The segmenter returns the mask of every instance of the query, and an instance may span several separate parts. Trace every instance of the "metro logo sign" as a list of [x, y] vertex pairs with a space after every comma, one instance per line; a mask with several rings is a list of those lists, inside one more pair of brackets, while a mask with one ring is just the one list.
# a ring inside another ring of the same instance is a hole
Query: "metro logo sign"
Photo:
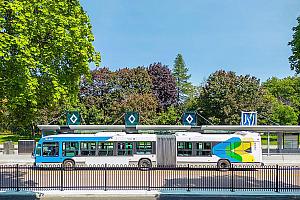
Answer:
[[80, 120], [80, 115], [78, 111], [71, 111], [67, 112], [67, 125], [80, 125], [81, 119]]
[[137, 125], [138, 125], [139, 121], [139, 113], [137, 112], [126, 112], [125, 117], [125, 126], [128, 127], [133, 127]]
[[253, 126], [257, 125], [257, 113], [256, 111], [254, 112], [242, 112], [241, 117], [241, 125], [244, 126]]
[[197, 122], [197, 117], [195, 112], [185, 112], [183, 115], [182, 121], [183, 125], [187, 125], [196, 126]]

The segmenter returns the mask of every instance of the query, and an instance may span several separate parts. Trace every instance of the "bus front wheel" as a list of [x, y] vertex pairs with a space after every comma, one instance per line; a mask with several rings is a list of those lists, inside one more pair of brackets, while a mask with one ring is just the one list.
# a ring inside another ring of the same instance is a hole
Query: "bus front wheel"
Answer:
[[72, 170], [75, 166], [75, 162], [73, 160], [67, 159], [69, 160], [64, 160], [63, 163], [63, 167], [67, 170]]
[[217, 166], [218, 168], [222, 169], [226, 169], [230, 168], [231, 164], [229, 160], [223, 159], [222, 159], [218, 161]]
[[138, 163], [138, 167], [141, 169], [146, 169], [151, 168], [152, 164], [150, 159], [140, 159]]

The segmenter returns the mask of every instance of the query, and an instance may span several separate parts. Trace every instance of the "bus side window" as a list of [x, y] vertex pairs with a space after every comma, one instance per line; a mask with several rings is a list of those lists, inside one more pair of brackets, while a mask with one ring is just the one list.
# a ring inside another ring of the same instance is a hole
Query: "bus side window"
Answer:
[[98, 156], [113, 156], [114, 144], [113, 142], [99, 142], [98, 145]]
[[192, 142], [177, 142], [177, 155], [180, 156], [192, 156]]
[[63, 142], [62, 144], [63, 156], [70, 157], [78, 156], [79, 148], [79, 143], [77, 142]]
[[136, 154], [152, 154], [152, 142], [144, 142], [140, 141], [142, 142], [136, 142]]
[[200, 143], [196, 143], [196, 155], [199, 156], [211, 156], [211, 142], [198, 142]]
[[95, 156], [96, 154], [96, 142], [81, 142], [81, 156]]
[[59, 143], [57, 142], [44, 142], [43, 144], [42, 151], [42, 155], [45, 157], [51, 157], [58, 156], [59, 154]]
[[117, 155], [125, 155], [123, 156], [133, 155], [133, 143], [131, 142], [118, 142], [117, 145]]

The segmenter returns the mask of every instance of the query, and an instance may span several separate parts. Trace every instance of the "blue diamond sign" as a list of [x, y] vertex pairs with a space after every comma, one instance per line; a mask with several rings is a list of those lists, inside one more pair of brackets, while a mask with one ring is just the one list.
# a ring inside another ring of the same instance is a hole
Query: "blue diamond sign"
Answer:
[[241, 115], [241, 125], [246, 126], [252, 126], [257, 125], [257, 112], [242, 112]]
[[130, 127], [138, 125], [139, 121], [139, 113], [137, 112], [126, 112], [125, 117], [125, 125], [126, 127]]
[[197, 120], [196, 113], [194, 112], [185, 112], [183, 116], [183, 125], [187, 125], [196, 126], [197, 124]]
[[78, 111], [71, 111], [67, 112], [67, 125], [79, 125], [81, 120], [80, 119], [80, 115]]

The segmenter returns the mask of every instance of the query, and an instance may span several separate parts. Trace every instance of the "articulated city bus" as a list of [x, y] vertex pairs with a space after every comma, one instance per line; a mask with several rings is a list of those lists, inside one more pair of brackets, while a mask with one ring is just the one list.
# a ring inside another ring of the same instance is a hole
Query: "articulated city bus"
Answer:
[[121, 165], [136, 164], [140, 167], [150, 167], [155, 164], [161, 166], [191, 163], [191, 164], [208, 163], [215, 163], [220, 167], [224, 168], [228, 167], [233, 163], [262, 163], [262, 157], [261, 142], [260, 133], [242, 131], [231, 134], [203, 134], [196, 132], [178, 132], [172, 135], [138, 134], [127, 134], [124, 132], [102, 132], [94, 134], [62, 134], [46, 136], [40, 139], [35, 149], [34, 156], [36, 165], [40, 165], [44, 163], [61, 163], [65, 166], [72, 166], [83, 164], [89, 165], [94, 164], [116, 164]]

